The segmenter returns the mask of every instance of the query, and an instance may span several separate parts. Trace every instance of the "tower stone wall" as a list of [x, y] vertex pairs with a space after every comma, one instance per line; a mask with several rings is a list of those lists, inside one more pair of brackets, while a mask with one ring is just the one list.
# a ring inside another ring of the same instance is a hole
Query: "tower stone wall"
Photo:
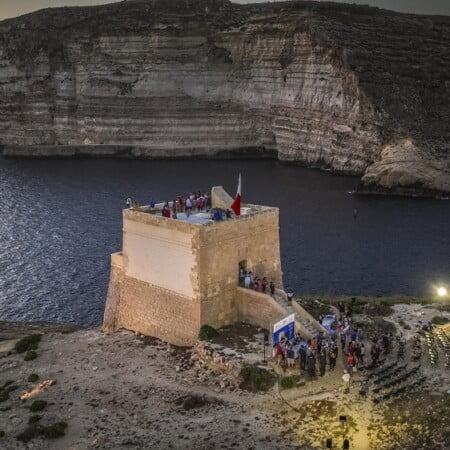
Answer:
[[[200, 327], [205, 324], [220, 327], [243, 319], [252, 315], [245, 303], [244, 295], [239, 290], [239, 263], [245, 262], [247, 268], [260, 278], [264, 276], [274, 281], [277, 287], [282, 287], [282, 278], [279, 242], [279, 220], [277, 208], [253, 205], [247, 205], [249, 214], [216, 222], [195, 223], [163, 217], [159, 212], [153, 213], [143, 207], [141, 211], [123, 210], [123, 251], [111, 256], [111, 272], [103, 326], [105, 330], [128, 329], [160, 338], [177, 345], [192, 345], [196, 341]], [[259, 325], [266, 327], [269, 319], [265, 318]], [[258, 323], [257, 313], [254, 322]]]

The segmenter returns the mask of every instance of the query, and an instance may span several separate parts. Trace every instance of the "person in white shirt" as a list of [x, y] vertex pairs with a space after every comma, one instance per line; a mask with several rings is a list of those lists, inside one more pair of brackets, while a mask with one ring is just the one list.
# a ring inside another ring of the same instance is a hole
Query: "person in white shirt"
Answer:
[[189, 217], [192, 210], [192, 200], [188, 197], [185, 204], [186, 206], [186, 213], [187, 217]]
[[248, 289], [250, 288], [251, 282], [251, 278], [249, 274], [247, 272], [247, 274], [244, 279], [244, 287]]
[[344, 374], [342, 377], [342, 379], [344, 383], [344, 391], [345, 393], [349, 393], [350, 391], [350, 383], [351, 377], [347, 370], [344, 370]]

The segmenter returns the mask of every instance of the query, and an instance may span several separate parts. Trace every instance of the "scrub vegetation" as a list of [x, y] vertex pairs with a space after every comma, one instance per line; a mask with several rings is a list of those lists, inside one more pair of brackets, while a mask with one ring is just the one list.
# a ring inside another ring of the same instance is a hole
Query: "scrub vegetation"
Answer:
[[243, 383], [241, 384], [241, 388], [252, 391], [263, 390], [267, 390], [272, 387], [275, 381], [275, 376], [265, 369], [254, 366], [245, 366], [240, 371], [240, 375], [243, 379]]
[[288, 389], [293, 388], [297, 386], [301, 378], [299, 375], [288, 375], [290, 376], [285, 376], [280, 379], [279, 382], [279, 386], [283, 389]]
[[43, 428], [42, 432], [45, 438], [52, 439], [64, 436], [66, 427], [67, 427], [67, 423], [65, 422], [58, 422], [56, 423]]
[[19, 387], [13, 383], [15, 382], [10, 380], [4, 383], [0, 388], [0, 403], [8, 400], [10, 392], [14, 391]]
[[32, 334], [27, 336], [26, 336], [21, 339], [16, 343], [14, 348], [17, 353], [23, 353], [32, 350], [36, 350], [40, 341], [42, 337], [42, 335], [38, 334]]
[[31, 412], [35, 412], [42, 411], [47, 406], [47, 402], [44, 400], [36, 400], [31, 404], [30, 409]]
[[37, 357], [38, 356], [36, 351], [34, 350], [28, 350], [24, 357], [24, 361], [30, 361], [36, 359]]
[[431, 322], [436, 325], [444, 325], [448, 323], [449, 321], [449, 319], [445, 317], [441, 316], [436, 316], [431, 319]]
[[217, 330], [212, 327], [208, 325], [204, 325], [200, 328], [199, 335], [199, 339], [203, 341], [211, 339], [216, 336], [218, 335], [218, 334]]

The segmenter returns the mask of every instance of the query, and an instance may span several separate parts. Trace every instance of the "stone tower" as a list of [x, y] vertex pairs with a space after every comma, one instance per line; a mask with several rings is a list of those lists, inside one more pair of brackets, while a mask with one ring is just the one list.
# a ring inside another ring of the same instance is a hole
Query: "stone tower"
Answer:
[[[158, 205], [152, 212], [149, 207], [142, 207], [139, 211], [128, 209], [123, 211], [123, 251], [111, 255], [111, 273], [105, 311], [103, 328], [108, 331], [123, 328], [154, 336], [177, 345], [192, 345], [197, 339], [201, 325], [207, 324], [217, 328], [241, 320], [267, 327], [284, 313], [268, 295], [239, 288], [239, 269], [240, 265], [261, 278], [265, 276], [282, 289], [279, 237], [279, 215], [278, 208], [248, 204], [243, 206], [243, 215], [213, 222], [207, 214], [195, 214], [187, 218], [181, 215], [176, 219], [163, 217], [161, 211], [162, 205]], [[223, 207], [230, 199], [222, 188], [213, 188], [212, 195], [213, 206]]]

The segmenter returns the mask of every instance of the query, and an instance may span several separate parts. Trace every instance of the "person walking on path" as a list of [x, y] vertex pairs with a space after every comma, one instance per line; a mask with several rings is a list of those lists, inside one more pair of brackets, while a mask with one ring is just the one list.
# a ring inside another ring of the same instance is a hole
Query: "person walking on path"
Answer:
[[340, 335], [341, 345], [343, 351], [345, 349], [346, 341], [346, 335], [345, 331], [342, 331]]
[[360, 327], [357, 331], [357, 340], [361, 342], [363, 339], [363, 332], [361, 328]]
[[343, 373], [342, 379], [344, 383], [344, 391], [345, 393], [349, 393], [350, 391], [350, 383], [351, 377], [347, 370], [344, 370], [344, 375]]
[[306, 370], [306, 364], [307, 356], [306, 349], [305, 345], [301, 344], [299, 351], [299, 359], [300, 369], [302, 370]]
[[329, 357], [330, 370], [332, 370], [334, 369], [336, 365], [337, 355], [337, 347], [335, 346], [332, 348], [330, 348]]
[[353, 355], [353, 354], [350, 353], [347, 358], [347, 369], [350, 374], [353, 372], [353, 369], [355, 365], [355, 359]]
[[356, 343], [356, 346], [354, 351], [355, 363], [356, 367], [358, 367], [362, 361], [361, 360], [361, 347], [359, 343]]
[[292, 368], [294, 367], [295, 353], [289, 341], [286, 345], [286, 349], [287, 365], [288, 368]]
[[307, 370], [307, 372], [310, 378], [315, 378], [316, 376], [316, 360], [314, 354], [311, 352], [307, 358], [306, 366]]
[[322, 378], [325, 374], [325, 370], [327, 361], [326, 352], [325, 348], [322, 348], [320, 353], [319, 356], [319, 366], [320, 376], [322, 376]]
[[360, 348], [360, 354], [359, 356], [361, 363], [365, 364], [364, 363], [365, 348], [364, 343], [361, 343]]

